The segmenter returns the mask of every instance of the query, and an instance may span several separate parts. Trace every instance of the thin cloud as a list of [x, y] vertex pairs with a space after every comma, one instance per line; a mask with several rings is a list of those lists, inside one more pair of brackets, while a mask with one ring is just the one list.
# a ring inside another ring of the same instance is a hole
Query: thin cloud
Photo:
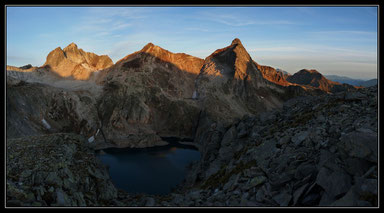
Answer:
[[303, 48], [291, 46], [287, 46], [283, 47], [279, 46], [280, 47], [269, 47], [253, 48], [248, 50], [248, 52], [252, 53], [253, 52], [293, 52], [304, 51], [308, 51], [308, 50]]
[[105, 17], [116, 17], [132, 19], [140, 19], [147, 18], [149, 13], [153, 11], [151, 8], [135, 7], [120, 7], [116, 8], [112, 7], [104, 7], [106, 8], [100, 7], [89, 8], [89, 15], [93, 15]]
[[186, 27], [188, 28], [185, 28], [185, 30], [192, 31], [209, 32], [213, 32], [212, 31], [206, 28], [194, 27]]
[[75, 33], [86, 34], [92, 36], [97, 36], [99, 37], [104, 35], [113, 36], [119, 32], [117, 31], [125, 30], [130, 27], [133, 27], [137, 25], [138, 20], [147, 18], [150, 11], [146, 8], [102, 8], [97, 7], [93, 8], [89, 8], [80, 19], [78, 23], [74, 25], [72, 31]]
[[195, 17], [198, 19], [202, 19], [206, 21], [210, 21], [215, 22], [234, 27], [239, 27], [253, 25], [289, 25], [298, 24], [297, 22], [293, 22], [288, 20], [276, 20], [270, 19], [266, 20], [254, 17], [244, 17], [240, 14], [225, 14], [224, 15], [222, 11], [206, 11], [202, 12]]
[[343, 31], [340, 30], [336, 31], [323, 31], [307, 32], [310, 34], [330, 35], [343, 35], [348, 34], [359, 35], [363, 35], [376, 36], [377, 34], [376, 32], [364, 31], [349, 30], [345, 30]]
[[240, 18], [234, 17], [209, 17], [208, 20], [216, 22], [230, 26], [237, 27], [247, 26], [252, 25], [286, 25], [297, 24], [295, 23], [290, 21], [284, 20], [244, 20]]
[[315, 39], [323, 40], [336, 41], [341, 41], [346, 42], [344, 41], [355, 42], [373, 42], [377, 40], [377, 36], [378, 36], [376, 32], [366, 31], [345, 30], [343, 31], [325, 31], [305, 32], [308, 36], [308, 38]]

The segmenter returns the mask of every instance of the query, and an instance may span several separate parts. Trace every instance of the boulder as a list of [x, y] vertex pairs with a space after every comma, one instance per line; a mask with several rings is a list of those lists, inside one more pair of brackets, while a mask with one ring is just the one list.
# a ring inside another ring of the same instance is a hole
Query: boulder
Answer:
[[233, 140], [237, 137], [237, 131], [235, 126], [232, 126], [224, 135], [221, 142], [221, 146], [229, 146]]
[[280, 206], [288, 206], [288, 205], [290, 202], [292, 198], [292, 194], [291, 196], [288, 192], [284, 192], [280, 193], [276, 194], [278, 195], [273, 196], [273, 200], [277, 202]]
[[308, 137], [309, 133], [308, 131], [302, 131], [294, 135], [291, 139], [291, 141], [295, 144], [293, 145], [298, 146]]
[[349, 156], [354, 157], [361, 158], [371, 162], [376, 163], [378, 162], [378, 152], [377, 148], [378, 144], [377, 145], [378, 141], [377, 133], [371, 132], [362, 132], [357, 131], [344, 135], [340, 138], [341, 144], [340, 142], [339, 148], [343, 149]]
[[332, 199], [345, 193], [350, 189], [351, 185], [351, 181], [352, 181], [350, 176], [341, 170], [333, 171], [324, 167], [322, 167], [319, 172], [316, 181], [316, 183], [322, 187], [327, 195], [328, 195], [330, 199]]

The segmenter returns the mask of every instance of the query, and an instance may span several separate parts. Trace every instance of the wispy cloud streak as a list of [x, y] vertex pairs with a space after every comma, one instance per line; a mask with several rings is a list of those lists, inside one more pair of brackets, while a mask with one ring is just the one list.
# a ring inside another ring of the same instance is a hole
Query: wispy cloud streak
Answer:
[[210, 21], [230, 26], [234, 27], [238, 27], [254, 25], [295, 25], [300, 23], [296, 22], [295, 22], [284, 19], [285, 20], [279, 19], [272, 19], [270, 18], [266, 19], [255, 17], [245, 17], [240, 14], [242, 13], [238, 13], [226, 14], [221, 11], [206, 11], [199, 13], [199, 14], [196, 18], [201, 20]]

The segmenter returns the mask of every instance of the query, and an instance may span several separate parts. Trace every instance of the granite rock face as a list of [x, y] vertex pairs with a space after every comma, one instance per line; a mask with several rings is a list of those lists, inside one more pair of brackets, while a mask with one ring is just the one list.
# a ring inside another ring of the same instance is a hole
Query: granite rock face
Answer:
[[88, 80], [93, 72], [107, 68], [113, 64], [112, 60], [106, 55], [99, 56], [95, 54], [90, 52], [86, 52], [82, 49], [78, 49], [77, 45], [74, 43], [72, 43], [63, 49], [59, 47], [49, 53], [46, 60], [45, 64], [42, 66], [49, 68], [53, 72], [57, 74], [62, 77], [72, 77], [76, 80]]

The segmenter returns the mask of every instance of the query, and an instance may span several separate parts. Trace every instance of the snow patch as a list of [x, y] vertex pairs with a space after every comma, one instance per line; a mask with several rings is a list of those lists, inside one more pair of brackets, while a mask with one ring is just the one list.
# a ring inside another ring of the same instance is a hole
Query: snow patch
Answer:
[[43, 124], [46, 129], [51, 129], [51, 127], [47, 121], [43, 118], [42, 121]]
[[193, 99], [197, 99], [197, 93], [196, 89], [193, 93], [192, 98]]
[[94, 141], [96, 139], [94, 138], [96, 137], [92, 136], [88, 139], [88, 143], [89, 141], [90, 143]]

